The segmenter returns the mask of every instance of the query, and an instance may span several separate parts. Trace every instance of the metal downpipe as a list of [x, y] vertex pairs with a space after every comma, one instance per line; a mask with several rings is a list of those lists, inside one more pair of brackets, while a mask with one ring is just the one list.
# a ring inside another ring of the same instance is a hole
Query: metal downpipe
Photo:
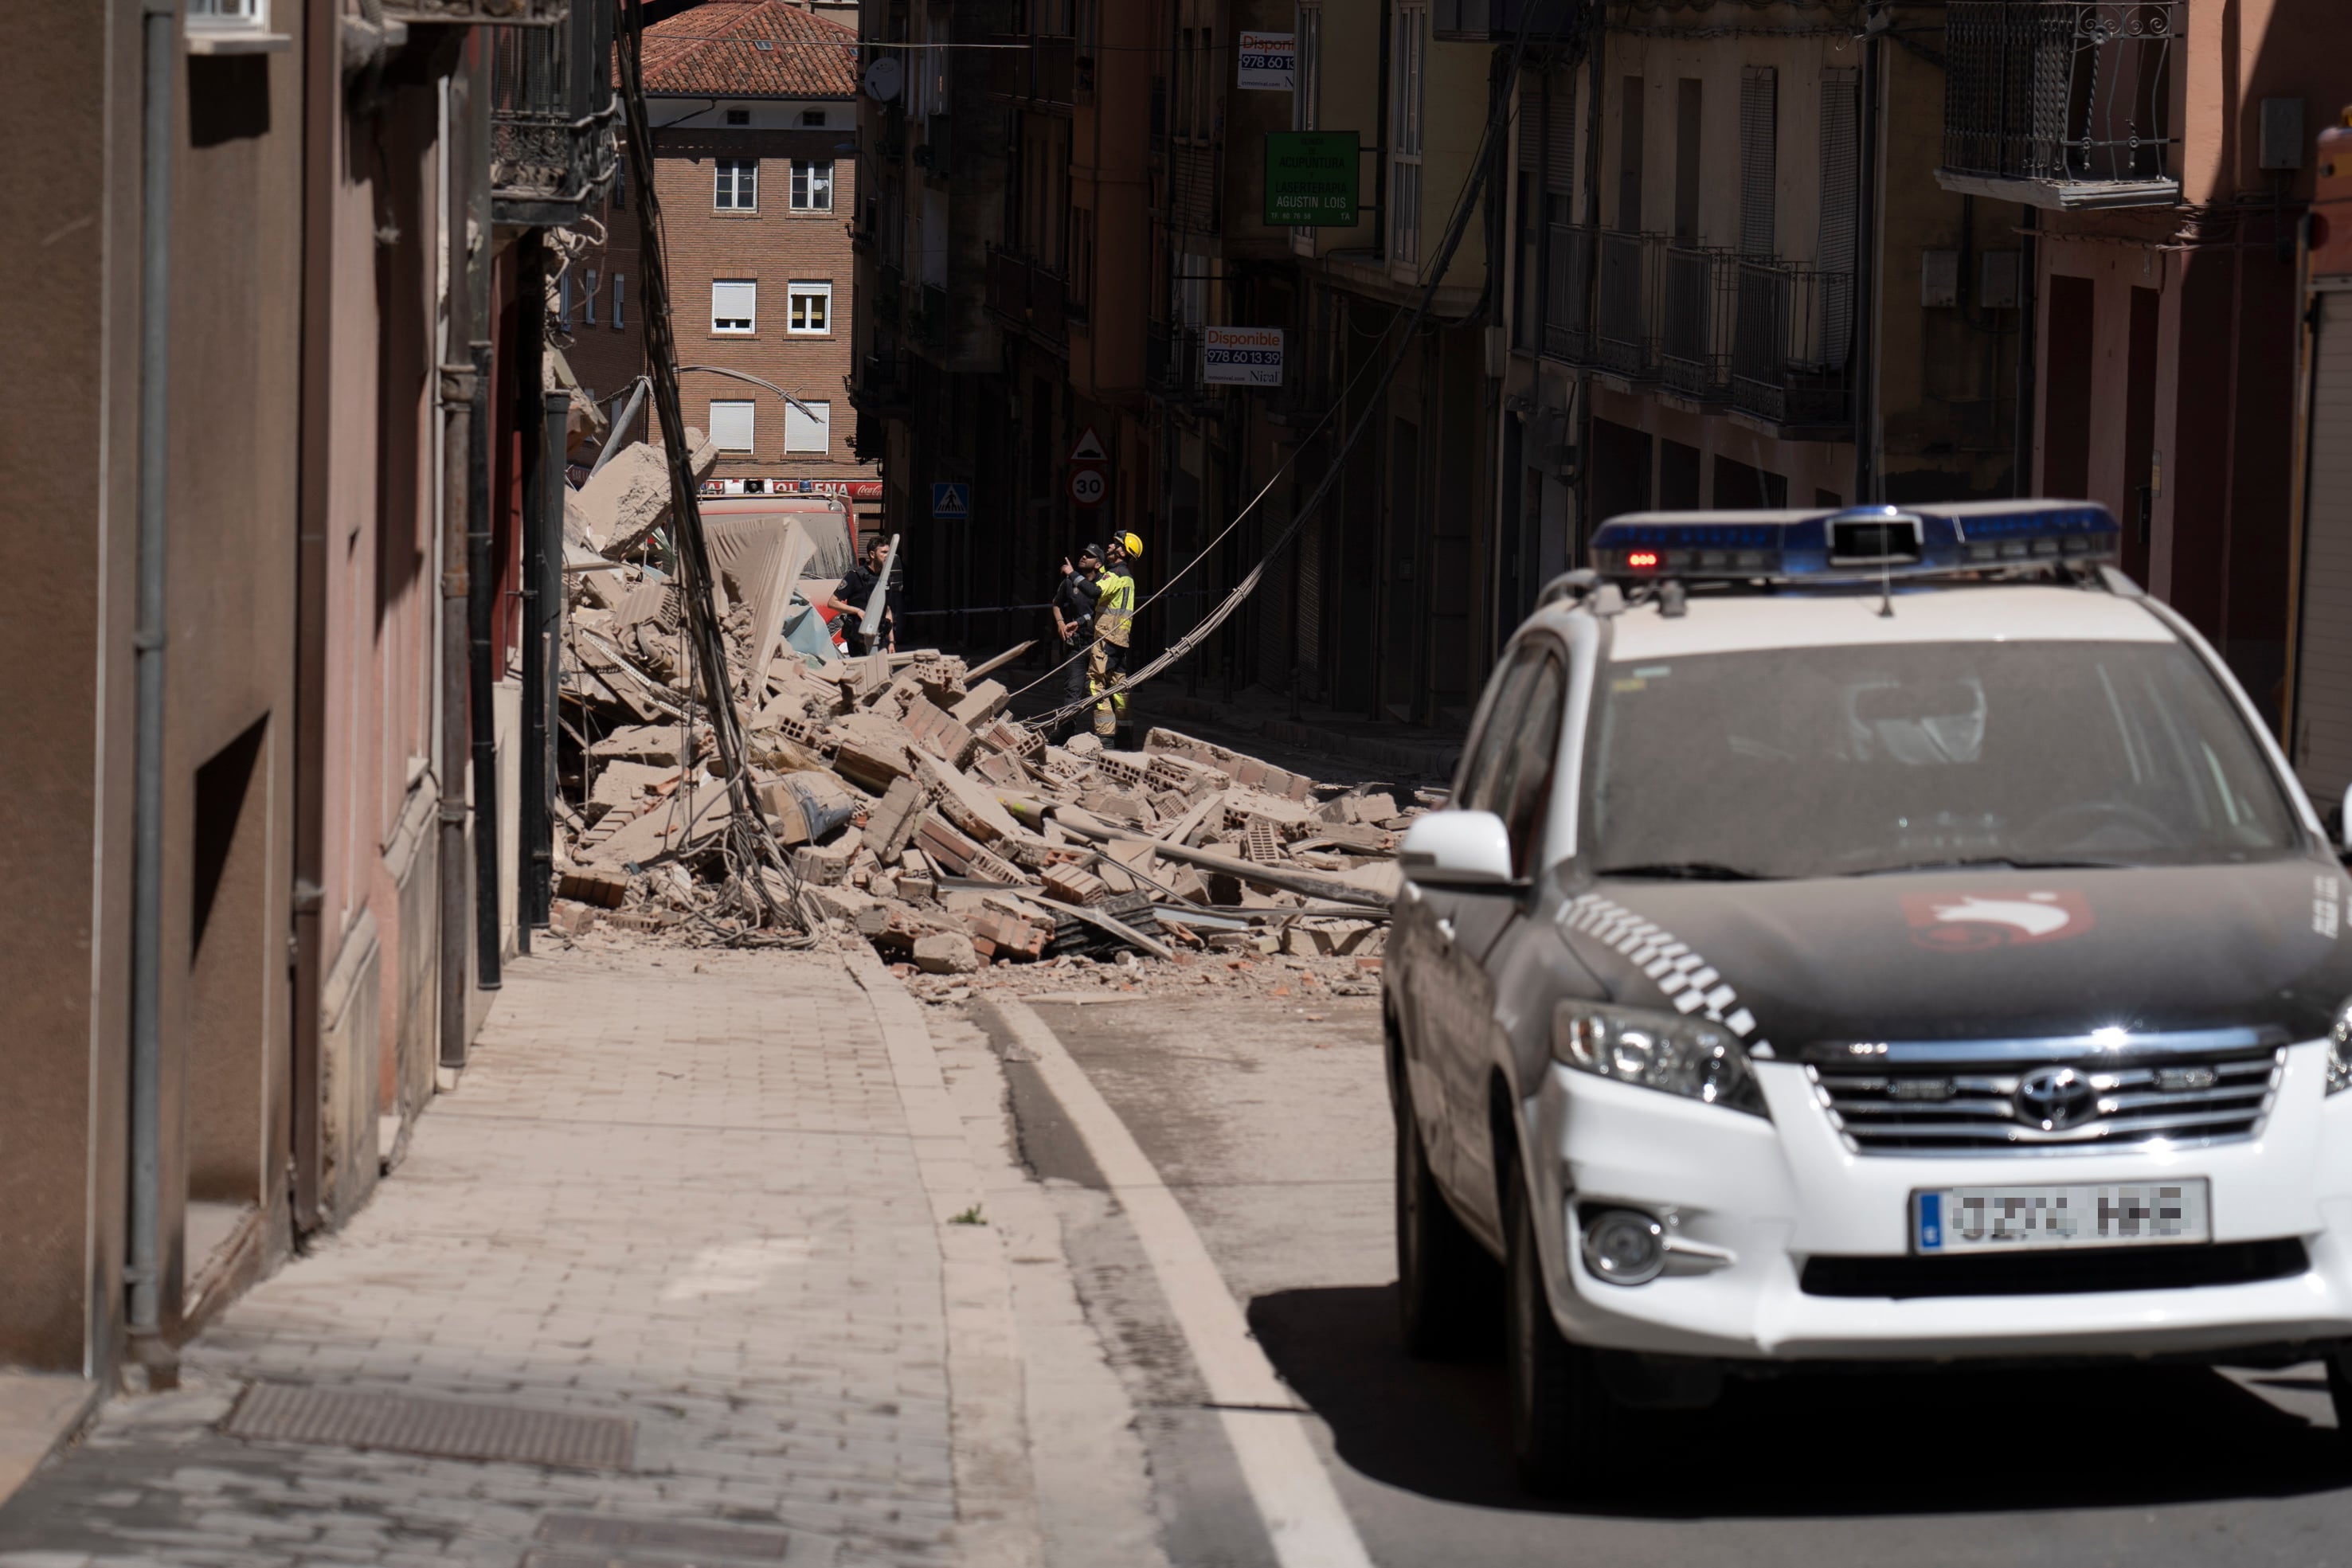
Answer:
[[559, 788], [560, 682], [563, 624], [567, 603], [562, 570], [566, 550], [564, 527], [570, 392], [561, 390], [545, 392], [543, 408], [546, 434], [543, 445], [545, 511], [538, 525], [542, 530], [536, 644], [541, 649], [540, 695], [542, 705], [542, 790], [533, 800], [538, 814], [537, 831], [530, 841], [537, 899], [531, 918], [542, 929], [550, 925], [555, 883], [552, 834]]
[[547, 473], [542, 396], [545, 298], [545, 249], [540, 230], [530, 229], [516, 245], [515, 381], [511, 406], [520, 439], [522, 497], [520, 523], [520, 570], [517, 587], [521, 666], [517, 865], [517, 953], [529, 954], [532, 927], [545, 924], [541, 890], [546, 860], [540, 847], [547, 834], [545, 740], [549, 716], [544, 700], [545, 649], [540, 637]]
[[482, 990], [497, 990], [501, 985], [500, 903], [494, 705], [496, 678], [492, 630], [498, 583], [490, 558], [490, 342], [478, 340], [471, 345], [475, 376], [474, 410], [468, 442], [466, 553], [468, 580], [467, 607], [470, 648], [468, 692], [475, 875], [476, 986]]
[[146, 0], [142, 20], [144, 56], [137, 524], [131, 1068], [128, 1100], [131, 1159], [127, 1268], [127, 1314], [132, 1360], [155, 1373], [168, 1374], [171, 1354], [162, 1342], [162, 1049], [163, 797], [167, 591], [165, 510], [168, 493], [171, 251], [173, 223], [172, 152], [176, 134], [174, 83], [178, 63], [178, 16], [175, 0]]
[[471, 363], [454, 362], [440, 367], [439, 388], [444, 425], [442, 572], [441, 576], [439, 789], [436, 838], [439, 990], [438, 1062], [452, 1070], [465, 1065], [467, 1042], [465, 833], [467, 808], [464, 785], [467, 765], [467, 603], [469, 588], [465, 536], [470, 467], [464, 455], [469, 451], [476, 375]]

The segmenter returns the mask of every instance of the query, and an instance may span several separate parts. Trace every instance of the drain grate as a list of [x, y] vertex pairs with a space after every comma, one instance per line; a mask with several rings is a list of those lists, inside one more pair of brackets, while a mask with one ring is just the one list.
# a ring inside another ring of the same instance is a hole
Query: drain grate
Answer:
[[562, 1413], [461, 1401], [265, 1383], [250, 1385], [222, 1427], [228, 1435], [250, 1439], [395, 1451], [433, 1457], [507, 1461], [594, 1470], [626, 1469], [633, 1458], [635, 1423], [624, 1417]]
[[525, 1559], [526, 1568], [688, 1568], [697, 1564], [801, 1563], [811, 1560], [805, 1552], [788, 1552], [792, 1537], [782, 1531], [699, 1524], [687, 1521], [634, 1520], [597, 1514], [553, 1513], [543, 1517], [533, 1540], [556, 1551], [535, 1550]]

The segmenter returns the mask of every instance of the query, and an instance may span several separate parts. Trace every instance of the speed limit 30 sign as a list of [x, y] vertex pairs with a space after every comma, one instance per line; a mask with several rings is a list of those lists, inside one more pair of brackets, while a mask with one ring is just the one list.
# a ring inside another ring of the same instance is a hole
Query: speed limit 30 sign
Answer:
[[1101, 467], [1089, 465], [1073, 465], [1069, 470], [1066, 484], [1067, 496], [1076, 506], [1089, 507], [1099, 506], [1107, 497], [1108, 486], [1106, 473]]

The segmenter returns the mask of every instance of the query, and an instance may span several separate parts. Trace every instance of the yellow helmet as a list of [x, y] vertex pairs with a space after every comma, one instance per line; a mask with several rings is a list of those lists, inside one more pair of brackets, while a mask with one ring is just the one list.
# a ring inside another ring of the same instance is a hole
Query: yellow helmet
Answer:
[[1118, 535], [1117, 541], [1125, 555], [1131, 559], [1139, 559], [1144, 548], [1139, 535], [1129, 530]]

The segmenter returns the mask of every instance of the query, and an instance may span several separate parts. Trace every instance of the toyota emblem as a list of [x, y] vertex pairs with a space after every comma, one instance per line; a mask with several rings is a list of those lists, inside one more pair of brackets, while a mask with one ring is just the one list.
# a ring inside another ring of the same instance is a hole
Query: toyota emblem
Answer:
[[2095, 1093], [2090, 1082], [2072, 1068], [2056, 1067], [2038, 1070], [2022, 1077], [2013, 1101], [2016, 1119], [2050, 1133], [2080, 1123], [2096, 1109]]

